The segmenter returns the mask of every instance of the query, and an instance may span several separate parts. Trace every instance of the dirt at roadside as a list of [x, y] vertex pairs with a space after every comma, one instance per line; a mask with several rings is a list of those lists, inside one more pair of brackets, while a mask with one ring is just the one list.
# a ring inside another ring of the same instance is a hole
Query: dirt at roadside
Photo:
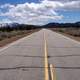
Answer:
[[80, 41], [80, 37], [70, 35], [66, 33], [64, 33], [58, 32], [61, 34], [70, 38], [75, 40]]
[[49, 29], [51, 30], [61, 34], [70, 38], [75, 40], [80, 41], [80, 36], [77, 36], [71, 35], [66, 32], [60, 31], [61, 30], [56, 30], [56, 28], [54, 29]]
[[35, 32], [40, 31], [36, 29], [37, 30], [32, 30], [27, 32], [24, 34], [14, 36], [10, 38], [7, 38], [1, 41], [0, 42], [0, 47], [2, 47], [6, 45], [15, 41], [19, 39], [29, 35]]

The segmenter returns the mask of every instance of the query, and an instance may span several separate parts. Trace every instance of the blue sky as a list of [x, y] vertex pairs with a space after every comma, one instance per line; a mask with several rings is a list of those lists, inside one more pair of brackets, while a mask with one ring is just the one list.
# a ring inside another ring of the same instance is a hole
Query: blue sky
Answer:
[[56, 1], [52, 0], [1, 0], [0, 3], [0, 23], [9, 23], [13, 22], [22, 23], [29, 24], [42, 25], [46, 24], [50, 22], [57, 22], [61, 23], [72, 22], [80, 21], [80, 1], [78, 0], [67, 0], [69, 1], [65, 0], [54, 0]]
[[61, 22], [62, 23], [63, 22], [65, 23], [68, 22], [66, 23], [70, 22], [74, 23], [75, 22], [80, 21], [80, 10], [77, 10], [73, 11], [59, 11], [58, 13], [63, 15], [65, 17], [61, 20], [57, 22]]
[[0, 0], [0, 4], [6, 4], [7, 3], [16, 4], [28, 2], [35, 2], [36, 3], [40, 1], [38, 0]]

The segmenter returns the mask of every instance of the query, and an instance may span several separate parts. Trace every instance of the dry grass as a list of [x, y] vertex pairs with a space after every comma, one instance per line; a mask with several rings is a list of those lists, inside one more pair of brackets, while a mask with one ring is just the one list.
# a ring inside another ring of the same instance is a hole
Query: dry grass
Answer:
[[2, 47], [8, 44], [21, 38], [31, 34], [34, 32], [40, 31], [37, 29], [34, 30], [30, 30], [26, 31], [28, 30], [21, 31], [17, 31], [5, 32], [0, 32], [0, 47]]
[[76, 40], [80, 41], [80, 28], [52, 28], [51, 30], [58, 32], [64, 35]]

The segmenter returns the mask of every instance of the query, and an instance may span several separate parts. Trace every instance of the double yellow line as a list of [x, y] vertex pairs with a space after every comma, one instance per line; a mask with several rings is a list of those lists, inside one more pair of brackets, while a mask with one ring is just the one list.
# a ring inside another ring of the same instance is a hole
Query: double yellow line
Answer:
[[[51, 63], [49, 67], [48, 59], [48, 50], [46, 37], [45, 32], [44, 34], [44, 54], [45, 52], [44, 58], [45, 66], [44, 64], [45, 70], [45, 80], [49, 80], [51, 76], [51, 80], [56, 80], [55, 67], [54, 68], [52, 64]], [[49, 73], [49, 69], [50, 67], [50, 76]]]

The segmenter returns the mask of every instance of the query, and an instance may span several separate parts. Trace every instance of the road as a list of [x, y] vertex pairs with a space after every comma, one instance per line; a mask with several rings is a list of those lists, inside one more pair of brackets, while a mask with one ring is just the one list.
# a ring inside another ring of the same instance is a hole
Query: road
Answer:
[[56, 77], [54, 80], [80, 80], [80, 43], [64, 36], [55, 32], [45, 29], [43, 29], [39, 31], [32, 34], [27, 37], [25, 37], [10, 44], [0, 49], [0, 80], [52, 80], [52, 75]]

